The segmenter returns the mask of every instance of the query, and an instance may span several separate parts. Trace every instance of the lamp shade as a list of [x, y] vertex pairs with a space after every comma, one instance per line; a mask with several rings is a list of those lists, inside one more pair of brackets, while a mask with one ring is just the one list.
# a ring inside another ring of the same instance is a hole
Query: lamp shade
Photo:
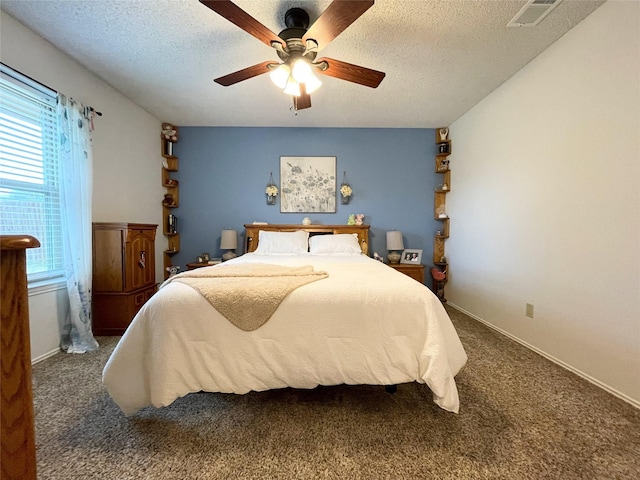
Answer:
[[316, 91], [322, 84], [322, 82], [311, 72], [306, 82], [305, 83], [306, 91], [309, 95], [310, 94]]
[[402, 232], [393, 230], [395, 231], [390, 231], [386, 232], [386, 238], [387, 250], [404, 250], [404, 245], [403, 243]]
[[287, 81], [290, 75], [290, 68], [286, 65], [282, 64], [276, 68], [271, 71], [270, 76], [273, 83], [281, 89], [283, 89], [286, 87]]
[[221, 235], [221, 239], [220, 248], [224, 250], [224, 249], [228, 249], [235, 250], [237, 247], [237, 231], [232, 229], [223, 230]]
[[291, 76], [290, 76], [287, 81], [286, 85], [284, 89], [284, 93], [294, 96], [300, 96], [301, 92], [299, 83]]

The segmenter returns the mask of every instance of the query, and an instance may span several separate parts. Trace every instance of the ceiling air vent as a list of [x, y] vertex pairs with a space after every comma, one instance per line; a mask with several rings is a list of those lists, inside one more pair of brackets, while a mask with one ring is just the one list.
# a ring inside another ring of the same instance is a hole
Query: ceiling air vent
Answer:
[[562, 0], [529, 0], [523, 7], [507, 25], [507, 27], [531, 27], [535, 26], [551, 12]]

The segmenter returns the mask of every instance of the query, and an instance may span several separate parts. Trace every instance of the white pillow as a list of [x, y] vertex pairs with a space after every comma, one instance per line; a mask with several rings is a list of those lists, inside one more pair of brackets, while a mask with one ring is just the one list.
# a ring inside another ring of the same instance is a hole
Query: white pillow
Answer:
[[254, 253], [259, 254], [300, 254], [308, 252], [308, 232], [301, 231], [289, 232], [273, 232], [260, 230], [258, 245]]
[[354, 233], [355, 234], [316, 235], [309, 238], [310, 249], [310, 253], [315, 254], [362, 254], [362, 250], [359, 244], [358, 235]]

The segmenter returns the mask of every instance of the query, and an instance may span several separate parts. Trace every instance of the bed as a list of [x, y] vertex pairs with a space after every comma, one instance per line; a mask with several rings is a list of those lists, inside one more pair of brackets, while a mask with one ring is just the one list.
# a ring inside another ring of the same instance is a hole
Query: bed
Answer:
[[[425, 383], [431, 390], [435, 403], [446, 410], [457, 413], [460, 405], [454, 377], [466, 362], [467, 357], [459, 338], [442, 304], [428, 287], [368, 256], [368, 226], [268, 225], [246, 225], [246, 254], [221, 264], [182, 273], [168, 279], [137, 314], [114, 350], [103, 371], [103, 382], [112, 398], [127, 417], [148, 406], [162, 407], [187, 394], [200, 391], [244, 394], [249, 392], [290, 387], [303, 389], [342, 384], [394, 385], [411, 382]], [[260, 300], [250, 305], [249, 297], [255, 291], [268, 298], [287, 281], [280, 274], [296, 277], [308, 276], [301, 285], [290, 290], [270, 314], [260, 311]], [[254, 288], [252, 272], [275, 272], [260, 279], [263, 283]], [[229, 307], [207, 295], [235, 298]], [[260, 315], [268, 317], [263, 323], [251, 324]]]

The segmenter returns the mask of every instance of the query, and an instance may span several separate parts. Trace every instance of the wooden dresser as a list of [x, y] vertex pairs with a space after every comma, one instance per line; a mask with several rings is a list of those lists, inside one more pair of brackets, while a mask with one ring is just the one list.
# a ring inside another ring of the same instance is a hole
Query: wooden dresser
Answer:
[[0, 236], [1, 289], [0, 318], [1, 341], [0, 348], [0, 368], [1, 372], [0, 385], [0, 416], [1, 438], [0, 479], [6, 480], [36, 480], [36, 457], [34, 415], [31, 370], [31, 362], [26, 265], [26, 248], [40, 247], [39, 241], [30, 236]]
[[122, 335], [137, 312], [155, 292], [157, 288], [155, 280], [155, 238], [157, 225], [133, 223], [93, 223], [93, 331], [94, 335]]

